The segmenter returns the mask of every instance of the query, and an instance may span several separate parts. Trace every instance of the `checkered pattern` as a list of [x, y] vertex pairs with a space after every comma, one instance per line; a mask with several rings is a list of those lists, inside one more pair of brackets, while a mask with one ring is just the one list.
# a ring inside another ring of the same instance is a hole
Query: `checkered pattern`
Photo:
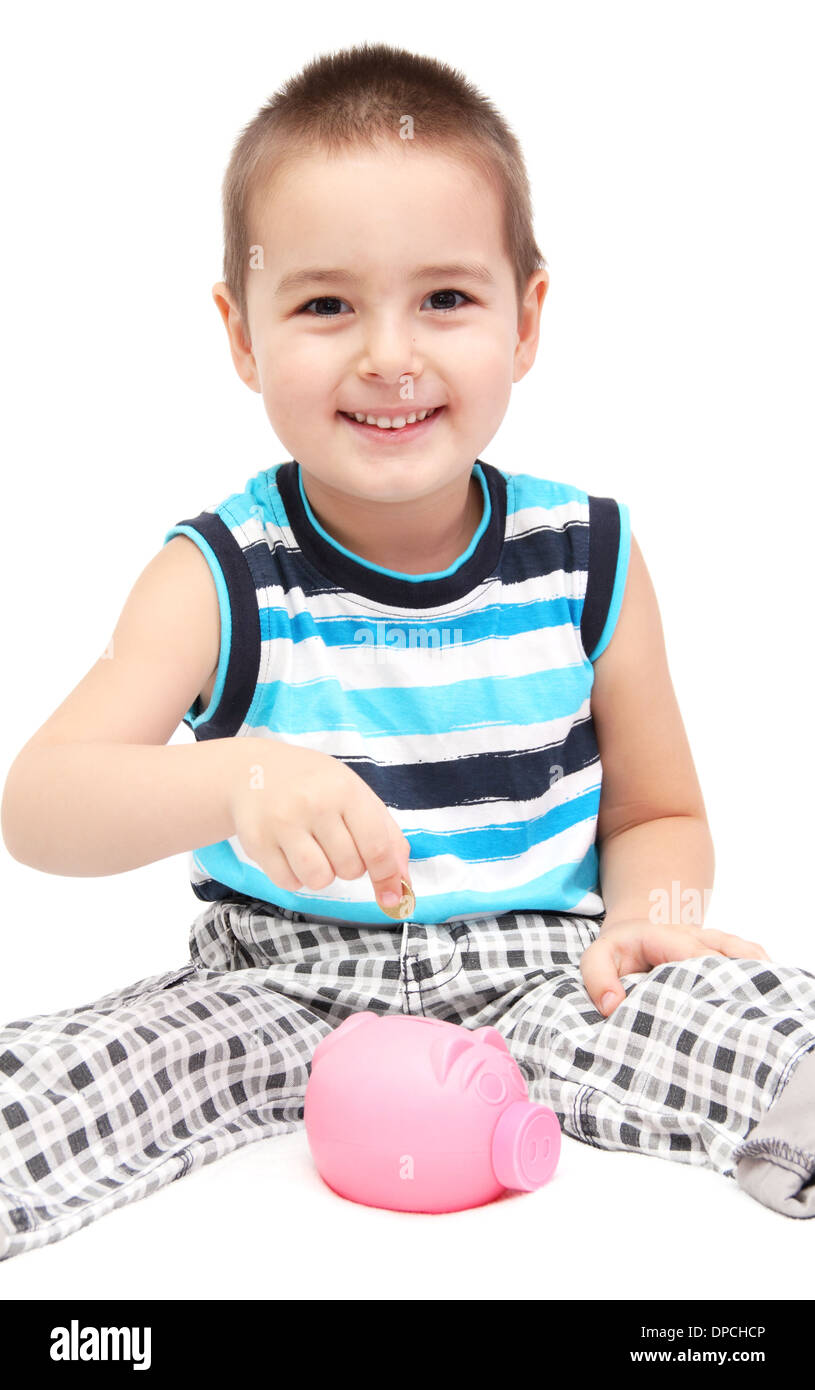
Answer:
[[595, 1146], [677, 1159], [734, 1176], [733, 1153], [780, 1094], [801, 1057], [815, 1047], [815, 975], [797, 967], [709, 956], [661, 966], [648, 973], [622, 977], [627, 997], [607, 1020], [595, 1009], [581, 980], [580, 957], [599, 932], [603, 919], [545, 912], [510, 913], [436, 926], [400, 923], [381, 928], [317, 920], [259, 902], [214, 902], [192, 923], [190, 962], [174, 971], [145, 979], [81, 1007], [12, 1022], [0, 1030], [0, 1256], [7, 1258], [54, 1241], [251, 1141], [299, 1128], [311, 1057], [320, 1040], [353, 1011], [422, 1014], [475, 1028], [489, 1023], [501, 1030], [528, 1083], [530, 1098], [553, 1108], [566, 1134]]

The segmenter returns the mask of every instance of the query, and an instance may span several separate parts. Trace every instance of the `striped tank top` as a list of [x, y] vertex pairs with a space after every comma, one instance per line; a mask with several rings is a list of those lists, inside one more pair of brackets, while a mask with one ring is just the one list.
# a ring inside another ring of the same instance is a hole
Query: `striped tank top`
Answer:
[[[256, 473], [241, 491], [170, 528], [163, 543], [182, 533], [199, 546], [212, 571], [220, 609], [220, 651], [214, 688], [205, 710], [198, 697], [183, 718], [196, 738], [267, 737], [330, 754], [355, 771], [382, 800], [410, 844], [409, 872], [417, 903], [409, 921], [436, 924], [519, 909], [603, 914], [595, 836], [603, 772], [590, 707], [594, 662], [609, 642], [620, 611], [630, 551], [630, 523], [627, 505], [563, 483], [500, 470], [478, 459], [472, 468], [483, 494], [483, 516], [467, 549], [445, 571], [414, 576], [374, 565], [342, 546], [323, 528], [311, 509], [296, 459]], [[190, 881], [199, 900], [269, 901], [286, 914], [383, 926], [392, 921], [378, 906], [368, 874], [319, 889], [283, 890], [270, 879], [233, 836], [189, 854]]]

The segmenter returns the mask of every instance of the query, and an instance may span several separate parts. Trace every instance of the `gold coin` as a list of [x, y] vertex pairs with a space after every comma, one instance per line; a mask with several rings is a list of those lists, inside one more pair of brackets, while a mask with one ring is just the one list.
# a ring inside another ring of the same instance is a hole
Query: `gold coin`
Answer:
[[403, 893], [398, 904], [392, 907], [385, 907], [380, 901], [379, 907], [388, 916], [396, 920], [404, 920], [411, 915], [415, 907], [415, 897], [411, 886], [405, 879], [401, 879]]

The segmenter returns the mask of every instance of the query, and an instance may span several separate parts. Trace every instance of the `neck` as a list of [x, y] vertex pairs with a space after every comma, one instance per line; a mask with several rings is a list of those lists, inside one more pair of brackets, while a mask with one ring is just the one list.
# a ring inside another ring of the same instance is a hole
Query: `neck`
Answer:
[[348, 496], [302, 472], [303, 487], [313, 513], [320, 524], [333, 539], [359, 557], [382, 568], [410, 574], [434, 573], [448, 569], [468, 547], [483, 516], [483, 496], [480, 482], [472, 473], [454, 480], [439, 491], [424, 497], [403, 502], [384, 502]]

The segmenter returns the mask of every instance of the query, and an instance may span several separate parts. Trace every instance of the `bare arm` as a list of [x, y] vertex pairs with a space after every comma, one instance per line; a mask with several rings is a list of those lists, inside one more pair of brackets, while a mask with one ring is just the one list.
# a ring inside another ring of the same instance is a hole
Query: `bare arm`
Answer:
[[650, 971], [656, 964], [708, 954], [768, 960], [762, 946], [702, 925], [714, 878], [714, 850], [702, 794], [670, 675], [657, 600], [638, 545], [632, 536], [629, 573], [618, 623], [610, 642], [596, 662], [592, 704], [603, 771], [598, 829], [600, 875], [606, 915], [601, 931], [580, 959], [585, 988], [601, 1013], [607, 1017], [625, 997], [621, 976]]
[[636, 539], [632, 536], [629, 566], [622, 606], [613, 638], [595, 663], [592, 711], [604, 771], [597, 833], [602, 891], [608, 927], [614, 920], [651, 917], [654, 890], [671, 894], [674, 881], [676, 901], [698, 902], [703, 913], [713, 887], [714, 851], [703, 798], [669, 670], [661, 620], [653, 586]]
[[151, 561], [134, 588], [114, 632], [111, 657], [101, 657], [67, 699], [19, 753], [7, 777], [0, 814], [5, 845], [16, 859], [38, 870], [68, 876], [98, 876], [124, 872], [156, 860], [236, 836], [259, 868], [285, 891], [325, 887], [337, 876], [354, 879], [367, 872], [378, 898], [391, 891], [398, 901], [408, 874], [409, 844], [389, 810], [356, 773], [331, 756], [274, 738], [245, 736], [205, 740], [189, 746], [165, 746], [185, 713], [216, 675], [220, 639], [217, 595], [207, 563], [191, 540], [177, 536]]
[[703, 925], [714, 879], [714, 850], [707, 821], [701, 817], [676, 815], [656, 818], [629, 827], [601, 843], [599, 854], [603, 897], [606, 908], [605, 926], [611, 926], [615, 920], [638, 918], [649, 920], [658, 925]]
[[134, 585], [116, 625], [109, 648], [17, 756], [6, 778], [0, 815], [3, 839], [13, 857], [39, 870], [71, 876], [114, 874], [221, 839], [230, 834], [226, 763], [237, 757], [236, 740], [210, 740], [188, 746], [165, 746], [217, 665], [220, 645], [220, 619], [216, 591], [207, 563], [192, 540], [175, 537], [151, 560]]
[[217, 842], [235, 833], [228, 800], [238, 756], [243, 755], [249, 765], [252, 740], [219, 739], [188, 745], [158, 746], [93, 742], [32, 747], [14, 763], [7, 779], [2, 802], [2, 834], [11, 856], [41, 872], [70, 876], [100, 876], [121, 873], [185, 851]]

